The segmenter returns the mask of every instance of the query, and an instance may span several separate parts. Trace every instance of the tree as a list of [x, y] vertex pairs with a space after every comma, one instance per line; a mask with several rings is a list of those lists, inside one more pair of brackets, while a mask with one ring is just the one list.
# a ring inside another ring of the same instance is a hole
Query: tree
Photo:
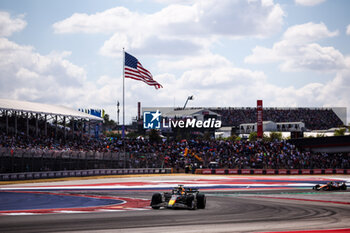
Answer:
[[107, 114], [105, 114], [103, 118], [104, 120], [104, 124], [108, 126], [114, 126], [116, 124], [114, 120], [110, 119], [109, 120], [109, 115]]
[[136, 132], [132, 132], [134, 131], [130, 132], [127, 134], [127, 138], [131, 139], [135, 139], [139, 136], [141, 135]]
[[161, 140], [161, 138], [158, 131], [155, 129], [153, 129], [149, 131], [149, 139], [151, 143], [158, 142], [162, 141]]
[[121, 138], [121, 134], [115, 131], [105, 131], [104, 134], [107, 138], [108, 137]]
[[339, 128], [341, 129], [336, 129], [334, 133], [334, 136], [344, 136], [346, 131], [346, 128]]
[[116, 132], [110, 132], [115, 129], [116, 129], [116, 123], [111, 119], [109, 119], [109, 115], [107, 114], [105, 114], [103, 118], [104, 119], [103, 128], [102, 128], [105, 135], [109, 137], [118, 137], [118, 133]]
[[232, 141], [240, 141], [241, 139], [242, 138], [234, 134], [226, 138], [225, 139], [225, 140]]
[[280, 132], [271, 132], [269, 136], [269, 140], [272, 141], [277, 141], [275, 140], [280, 141], [282, 140], [282, 133]]
[[256, 141], [257, 139], [257, 132], [254, 132], [254, 131], [250, 133], [249, 136], [249, 141]]
[[211, 135], [210, 132], [205, 132], [203, 136], [203, 139], [206, 140], [210, 140], [211, 139]]

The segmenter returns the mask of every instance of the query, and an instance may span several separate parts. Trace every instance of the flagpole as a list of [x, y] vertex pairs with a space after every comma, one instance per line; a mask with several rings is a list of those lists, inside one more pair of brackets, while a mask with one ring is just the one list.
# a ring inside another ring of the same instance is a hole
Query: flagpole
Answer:
[[122, 137], [124, 140], [125, 134], [125, 51], [123, 47], [123, 118], [122, 133]]
[[124, 154], [124, 168], [126, 168], [126, 161], [125, 144], [125, 51], [123, 47], [123, 117], [122, 134], [123, 150], [124, 151], [123, 156]]

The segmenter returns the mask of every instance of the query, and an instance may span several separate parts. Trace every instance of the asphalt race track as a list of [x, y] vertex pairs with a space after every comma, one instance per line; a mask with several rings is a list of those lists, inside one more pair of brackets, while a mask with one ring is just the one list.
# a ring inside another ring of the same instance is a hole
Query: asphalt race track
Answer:
[[[344, 229], [338, 232], [350, 232], [350, 191], [316, 192], [306, 186], [332, 179], [349, 182], [349, 177], [304, 177], [300, 178], [278, 177], [279, 186], [276, 179], [248, 177], [243, 183], [240, 177], [213, 176], [209, 177], [199, 176], [163, 176], [161, 177], [145, 177], [102, 179], [79, 181], [71, 181], [47, 183], [4, 185], [0, 186], [0, 232], [180, 232], [261, 232], [336, 229]], [[149, 201], [153, 192], [157, 190], [166, 190], [168, 186], [175, 186], [178, 182], [190, 184], [197, 184], [202, 182], [202, 191], [207, 195], [207, 208], [202, 210], [175, 210], [167, 209], [153, 210], [148, 207]], [[226, 184], [236, 182], [239, 188], [213, 188], [217, 183]], [[257, 183], [259, 188], [250, 188], [252, 180]], [[293, 183], [292, 187], [281, 188], [287, 185]], [[149, 182], [154, 182], [153, 186], [146, 185]], [[261, 188], [262, 183], [268, 187]], [[30, 199], [28, 204], [25, 195]], [[29, 207], [35, 209], [30, 212]], [[300, 183], [295, 182], [300, 179]]]

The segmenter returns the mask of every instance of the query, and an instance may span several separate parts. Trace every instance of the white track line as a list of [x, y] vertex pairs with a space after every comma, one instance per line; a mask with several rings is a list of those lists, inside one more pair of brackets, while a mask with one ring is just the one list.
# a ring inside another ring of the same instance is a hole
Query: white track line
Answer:
[[1, 213], [0, 215], [7, 215], [11, 216], [22, 215], [38, 215], [42, 213], [37, 213], [23, 212], [19, 212], [17, 213]]

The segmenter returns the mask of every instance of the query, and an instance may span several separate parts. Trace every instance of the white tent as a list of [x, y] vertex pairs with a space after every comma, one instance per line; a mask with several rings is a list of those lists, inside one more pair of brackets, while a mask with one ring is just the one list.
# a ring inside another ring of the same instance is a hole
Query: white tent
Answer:
[[5, 110], [10, 111], [26, 112], [31, 113], [36, 113], [50, 115], [54, 115], [70, 117], [80, 119], [86, 119], [90, 120], [103, 121], [103, 119], [83, 112], [78, 111], [74, 109], [62, 106], [52, 105], [32, 102], [4, 99], [0, 99], [0, 110], [3, 111]]
[[[39, 120], [46, 122], [44, 125], [44, 135], [47, 135], [47, 123], [51, 121], [52, 123], [55, 122], [56, 131], [57, 129], [59, 120], [63, 121], [63, 125], [66, 125], [69, 121], [73, 127], [75, 122], [79, 122], [80, 126], [81, 136], [83, 133], [83, 122], [88, 122], [88, 130], [90, 134], [90, 123], [97, 124], [104, 120], [102, 118], [78, 111], [74, 109], [62, 106], [53, 105], [31, 102], [15, 100], [4, 99], [0, 99], [0, 116], [5, 117], [5, 122], [6, 132], [9, 133], [9, 117], [14, 117], [14, 125], [11, 125], [14, 129], [15, 134], [17, 134], [17, 120], [19, 117], [26, 118], [26, 135], [29, 135], [29, 118], [35, 119], [35, 134], [38, 135], [39, 131]], [[74, 127], [72, 128], [72, 132], [74, 135]], [[65, 135], [66, 137], [66, 131], [64, 131]]]

